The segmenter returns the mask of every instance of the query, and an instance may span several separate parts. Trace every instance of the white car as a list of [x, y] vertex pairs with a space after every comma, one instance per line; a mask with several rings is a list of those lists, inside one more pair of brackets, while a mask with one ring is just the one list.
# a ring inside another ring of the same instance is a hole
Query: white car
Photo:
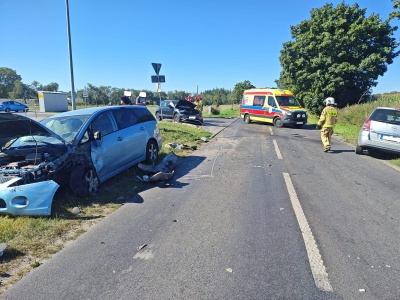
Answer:
[[355, 150], [355, 154], [363, 154], [365, 149], [371, 154], [374, 151], [382, 151], [396, 153], [400, 153], [400, 108], [382, 107], [377, 107], [363, 124], [358, 137], [358, 143]]

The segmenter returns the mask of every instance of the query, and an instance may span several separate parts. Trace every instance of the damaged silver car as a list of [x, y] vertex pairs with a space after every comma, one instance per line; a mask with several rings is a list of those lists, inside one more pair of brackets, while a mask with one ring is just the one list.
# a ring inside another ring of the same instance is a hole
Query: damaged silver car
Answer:
[[0, 213], [7, 213], [15, 215], [50, 215], [52, 201], [55, 193], [60, 185], [70, 187], [75, 196], [89, 196], [96, 193], [101, 183], [132, 166], [144, 161], [148, 163], [155, 163], [162, 145], [161, 135], [156, 120], [149, 110], [143, 106], [112, 106], [81, 109], [58, 114], [43, 120], [39, 123], [22, 115], [12, 114], [0, 114]]

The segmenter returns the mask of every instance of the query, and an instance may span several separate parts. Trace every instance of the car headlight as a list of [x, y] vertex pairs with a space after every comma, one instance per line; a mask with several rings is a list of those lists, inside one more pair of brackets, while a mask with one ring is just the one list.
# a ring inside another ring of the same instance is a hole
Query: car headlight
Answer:
[[285, 113], [287, 114], [285, 115], [291, 116], [292, 114], [293, 113], [289, 111]]

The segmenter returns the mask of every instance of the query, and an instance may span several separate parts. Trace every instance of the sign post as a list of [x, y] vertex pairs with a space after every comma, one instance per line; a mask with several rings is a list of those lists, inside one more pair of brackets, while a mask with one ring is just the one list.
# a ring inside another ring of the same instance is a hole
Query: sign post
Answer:
[[86, 88], [86, 85], [85, 88], [83, 92], [83, 97], [85, 101], [85, 108], [86, 106], [87, 99], [88, 95], [88, 92]]
[[159, 75], [159, 74], [161, 67], [161, 63], [152, 63], [153, 68], [156, 74], [157, 75], [152, 75], [151, 78], [152, 83], [156, 83], [157, 92], [159, 93], [159, 104], [160, 108], [161, 118], [162, 120], [162, 116], [161, 97], [161, 83], [165, 82], [165, 76], [163, 75]]

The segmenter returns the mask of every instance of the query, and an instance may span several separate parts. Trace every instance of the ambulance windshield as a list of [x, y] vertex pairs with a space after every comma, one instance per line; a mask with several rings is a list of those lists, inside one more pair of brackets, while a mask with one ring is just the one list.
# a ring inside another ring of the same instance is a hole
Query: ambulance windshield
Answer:
[[279, 106], [300, 106], [300, 105], [296, 99], [292, 96], [276, 96], [276, 98], [278, 102]]

